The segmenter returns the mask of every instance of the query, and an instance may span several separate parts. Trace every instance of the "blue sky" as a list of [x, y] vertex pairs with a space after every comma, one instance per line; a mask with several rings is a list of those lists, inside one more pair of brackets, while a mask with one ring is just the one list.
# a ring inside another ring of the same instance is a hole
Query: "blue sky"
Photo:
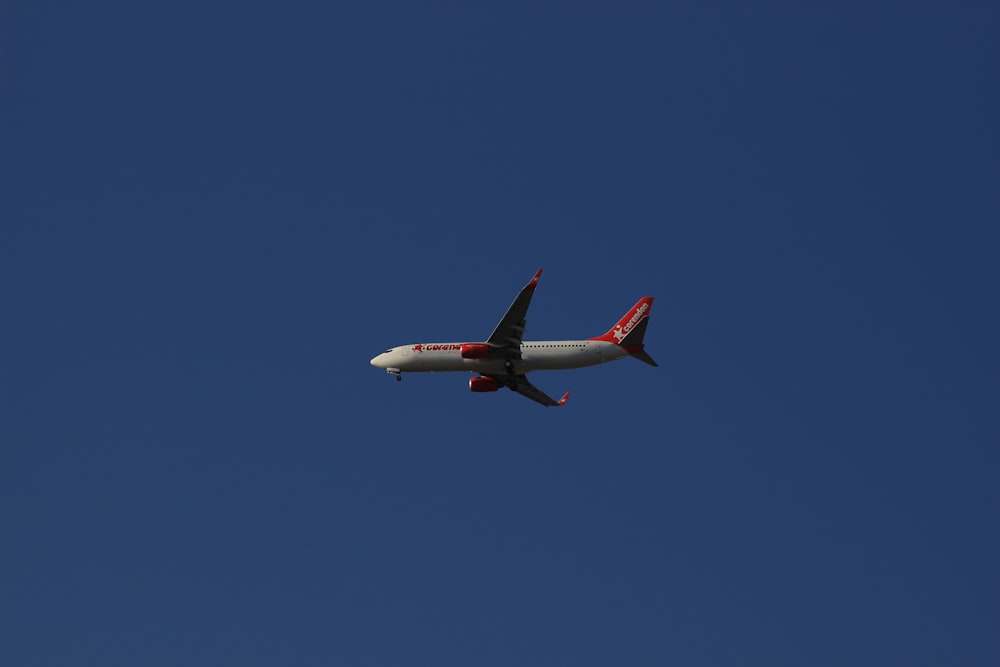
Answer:
[[[997, 10], [991, 3], [901, 3], [825, 9], [697, 3], [610, 8], [593, 3], [289, 3], [6, 3], [0, 12], [0, 522], [0, 654], [5, 664], [480, 665], [995, 665], [1000, 657], [998, 477], [1000, 163]], [[643, 294], [657, 297], [645, 342], [660, 369], [630, 361], [532, 378], [549, 394], [574, 393], [566, 408], [549, 411], [510, 393], [471, 395], [464, 374], [411, 375], [398, 384], [367, 363], [380, 350], [412, 341], [484, 339], [536, 268], [546, 268], [528, 316], [528, 339], [598, 336]]]

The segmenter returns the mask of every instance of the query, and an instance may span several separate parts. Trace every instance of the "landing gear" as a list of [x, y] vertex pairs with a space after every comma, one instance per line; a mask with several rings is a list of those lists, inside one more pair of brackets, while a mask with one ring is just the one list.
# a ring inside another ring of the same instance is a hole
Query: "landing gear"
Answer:
[[396, 381], [402, 381], [401, 373], [400, 369], [394, 368], [386, 368], [387, 373], [395, 377]]
[[517, 378], [514, 371], [514, 365], [511, 358], [507, 357], [505, 361], [504, 366], [508, 375], [508, 381], [507, 385], [511, 391], [516, 392], [518, 391], [517, 386]]

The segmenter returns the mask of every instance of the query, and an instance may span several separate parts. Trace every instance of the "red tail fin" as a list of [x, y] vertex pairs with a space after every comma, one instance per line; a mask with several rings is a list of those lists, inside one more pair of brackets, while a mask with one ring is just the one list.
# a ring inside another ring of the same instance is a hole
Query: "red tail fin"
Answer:
[[605, 334], [591, 339], [614, 343], [626, 349], [630, 354], [643, 361], [652, 365], [658, 365], [644, 352], [643, 339], [648, 323], [648, 319], [654, 297], [643, 297], [620, 319], [616, 325]]

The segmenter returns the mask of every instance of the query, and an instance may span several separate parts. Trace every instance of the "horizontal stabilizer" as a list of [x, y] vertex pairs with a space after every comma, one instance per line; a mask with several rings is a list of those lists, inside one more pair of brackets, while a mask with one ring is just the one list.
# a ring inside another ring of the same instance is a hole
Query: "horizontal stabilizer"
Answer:
[[633, 353], [631, 356], [643, 362], [655, 367], [658, 367], [658, 364], [651, 357], [648, 353], [643, 350]]

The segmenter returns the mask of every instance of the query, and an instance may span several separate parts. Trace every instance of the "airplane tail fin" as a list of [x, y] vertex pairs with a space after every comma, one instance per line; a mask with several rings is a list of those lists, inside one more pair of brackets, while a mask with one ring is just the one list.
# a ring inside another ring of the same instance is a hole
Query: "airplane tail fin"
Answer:
[[659, 366], [644, 350], [643, 340], [648, 324], [649, 313], [654, 299], [653, 297], [642, 297], [606, 334], [590, 339], [614, 343], [628, 351], [634, 358], [653, 366]]

